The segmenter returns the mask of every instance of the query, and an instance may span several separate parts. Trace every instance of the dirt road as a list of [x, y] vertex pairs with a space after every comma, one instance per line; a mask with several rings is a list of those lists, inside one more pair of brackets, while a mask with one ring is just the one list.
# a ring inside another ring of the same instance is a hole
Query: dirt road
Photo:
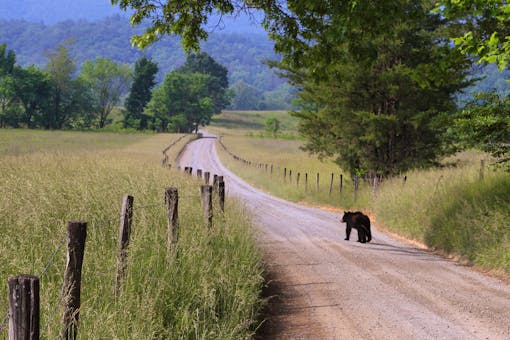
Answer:
[[260, 231], [260, 241], [272, 277], [271, 290], [278, 295], [272, 301], [269, 319], [261, 333], [260, 338], [301, 339], [510, 339], [510, 287], [504, 283], [422, 250], [401, 243], [374, 228], [372, 242], [366, 245], [355, 242], [357, 235], [354, 229], [350, 241], [344, 241], [345, 225], [339, 223], [340, 215], [321, 210], [298, 205], [273, 197], [251, 187], [221, 165], [217, 155], [214, 138], [202, 138], [188, 145], [178, 161], [181, 166], [190, 166], [224, 176], [228, 195], [239, 197], [253, 213], [256, 225]]

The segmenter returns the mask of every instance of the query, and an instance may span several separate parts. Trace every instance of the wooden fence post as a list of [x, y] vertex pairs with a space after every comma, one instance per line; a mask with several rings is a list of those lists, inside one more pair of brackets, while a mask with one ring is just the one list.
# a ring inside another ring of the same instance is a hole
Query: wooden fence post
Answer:
[[210, 172], [205, 172], [204, 175], [204, 182], [207, 186], [209, 184], [210, 180]]
[[299, 189], [300, 176], [300, 172], [298, 172], [297, 175], [297, 186]]
[[129, 244], [130, 238], [132, 221], [133, 213], [133, 207], [134, 197], [129, 195], [124, 195], [123, 199], [120, 218], [119, 241], [118, 253], [115, 280], [115, 297], [119, 294], [124, 278], [127, 265], [127, 249]]
[[167, 245], [170, 250], [177, 244], [178, 238], [178, 189], [174, 187], [170, 187], [165, 190], [165, 203], [167, 210], [168, 225], [167, 228]]
[[213, 177], [213, 182], [212, 187], [213, 193], [217, 193], [218, 186], [218, 182], [219, 180], [218, 175], [215, 174]]
[[292, 183], [292, 170], [289, 170], [289, 183]]
[[377, 175], [375, 175], [373, 179], [373, 193], [374, 197], [376, 196], [379, 183], [379, 179]]
[[357, 200], [357, 197], [359, 185], [359, 177], [356, 176], [354, 179], [354, 202], [358, 201]]
[[212, 191], [213, 187], [210, 185], [201, 185], [201, 198], [204, 217], [205, 224], [206, 224], [208, 228], [211, 228], [212, 226], [213, 211], [212, 210]]
[[405, 184], [407, 180], [407, 176], [406, 174], [403, 178], [403, 184]]
[[82, 268], [85, 244], [87, 223], [85, 222], [77, 221], [68, 223], [68, 249], [66, 269], [64, 275], [63, 300], [64, 302], [63, 329], [62, 338], [67, 340], [72, 339], [76, 339], [77, 335], [80, 307], [80, 296]]
[[308, 188], [308, 173], [305, 173], [305, 192], [307, 192]]
[[316, 192], [319, 192], [319, 173], [317, 173], [316, 176]]
[[284, 182], [286, 182], [287, 170], [286, 166], [284, 169]]
[[201, 179], [202, 177], [202, 169], [197, 169], [197, 177]]
[[21, 339], [26, 340], [39, 340], [40, 332], [39, 326], [40, 322], [40, 283], [38, 277], [31, 275], [19, 275], [8, 279], [9, 297], [8, 301], [9, 305], [9, 321], [8, 340], [15, 340]]
[[218, 182], [218, 193], [220, 209], [222, 213], [224, 213], [225, 209], [224, 210], [225, 200], [225, 182], [222, 180]]
[[340, 194], [342, 194], [343, 186], [343, 174], [340, 174], [339, 190]]
[[483, 159], [480, 162], [479, 181], [480, 180], [481, 182], [484, 178], [485, 162]]
[[331, 176], [329, 188], [329, 196], [331, 196], [333, 184], [334, 177], [334, 173], [332, 173]]

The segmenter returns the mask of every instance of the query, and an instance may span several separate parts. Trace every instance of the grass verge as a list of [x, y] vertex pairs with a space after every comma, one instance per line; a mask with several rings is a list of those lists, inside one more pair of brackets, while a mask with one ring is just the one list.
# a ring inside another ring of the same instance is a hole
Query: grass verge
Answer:
[[[250, 338], [256, 326], [261, 303], [259, 295], [263, 280], [260, 253], [253, 240], [249, 216], [236, 202], [227, 200], [226, 214], [215, 217], [212, 230], [205, 229], [200, 207], [199, 184], [195, 179], [161, 167], [161, 151], [179, 136], [175, 135], [136, 136], [73, 133], [2, 130], [3, 149], [11, 151], [2, 154], [0, 165], [0, 254], [1, 259], [0, 278], [6, 282], [9, 276], [25, 273], [41, 275], [41, 338], [56, 339], [61, 329], [62, 302], [60, 296], [65, 265], [65, 228], [68, 220], [82, 220], [88, 222], [82, 285], [82, 303], [78, 339], [235, 339]], [[120, 296], [116, 299], [113, 294], [121, 198], [125, 193], [135, 196], [133, 229], [129, 248], [127, 276]], [[180, 219], [178, 257], [166, 250], [166, 214], [163, 197], [164, 187], [178, 186]], [[7, 310], [7, 285], [0, 286], [0, 323]], [[0, 339], [7, 339], [5, 329], [0, 335]]]

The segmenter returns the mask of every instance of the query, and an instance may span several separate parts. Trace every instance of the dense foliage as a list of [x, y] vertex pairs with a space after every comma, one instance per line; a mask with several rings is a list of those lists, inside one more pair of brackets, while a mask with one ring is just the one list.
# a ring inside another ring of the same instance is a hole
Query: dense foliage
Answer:
[[[25, 67], [33, 64], [43, 68], [47, 62], [46, 51], [55, 49], [59, 45], [69, 40], [67, 47], [74, 60], [78, 71], [85, 61], [100, 58], [107, 58], [122, 64], [126, 63], [133, 66], [136, 61], [145, 56], [157, 64], [159, 70], [155, 79], [157, 83], [161, 83], [166, 74], [183, 65], [186, 60], [186, 55], [180, 45], [178, 37], [168, 37], [142, 51], [130, 45], [130, 35], [141, 33], [142, 29], [131, 27], [128, 19], [120, 16], [114, 16], [96, 22], [80, 21], [68, 21], [49, 25], [18, 20], [0, 20], [0, 44], [4, 43], [16, 53], [19, 65]], [[277, 55], [273, 51], [273, 44], [266, 36], [259, 33], [238, 32], [234, 29], [223, 31], [217, 28], [211, 35], [211, 39], [202, 43], [201, 48], [229, 70], [229, 84], [243, 82], [256, 89], [260, 95], [249, 100], [254, 104], [246, 109], [288, 109], [293, 98], [289, 85], [262, 62], [267, 59], [276, 59]], [[231, 108], [236, 108], [236, 104], [242, 102], [234, 97]]]
[[158, 70], [157, 64], [145, 57], [145, 56], [135, 62], [133, 80], [129, 94], [125, 102], [125, 110], [123, 111], [124, 119], [124, 127], [134, 127], [142, 130], [147, 128], [148, 117], [144, 113], [145, 107], [152, 97], [152, 89], [155, 84], [155, 76]]
[[153, 95], [144, 113], [152, 119], [153, 128], [159, 131], [190, 132], [197, 133], [200, 126], [208, 125], [213, 114], [218, 114], [228, 103], [229, 98], [227, 92], [228, 84], [227, 69], [205, 53], [190, 54], [185, 64], [180, 68], [168, 74], [162, 84], [153, 91]]

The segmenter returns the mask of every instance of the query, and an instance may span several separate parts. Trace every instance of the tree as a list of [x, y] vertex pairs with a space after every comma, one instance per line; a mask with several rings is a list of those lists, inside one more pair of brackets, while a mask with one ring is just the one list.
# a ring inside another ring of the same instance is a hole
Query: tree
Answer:
[[129, 94], [125, 102], [126, 111], [124, 117], [124, 126], [136, 126], [137, 128], [142, 130], [147, 128], [148, 124], [147, 120], [148, 118], [143, 112], [145, 107], [150, 100], [153, 92], [151, 91], [155, 84], [155, 76], [158, 71], [158, 65], [144, 56], [135, 62], [133, 80]]
[[468, 147], [472, 147], [479, 148], [483, 151], [488, 152], [497, 159], [498, 164], [510, 171], [510, 96], [503, 97], [496, 93], [479, 93], [472, 102], [468, 103], [464, 109], [457, 114], [454, 127], [455, 131], [459, 134], [461, 141]]
[[7, 51], [6, 44], [0, 44], [0, 129], [8, 125], [12, 125], [16, 101], [14, 86], [14, 71], [16, 60], [16, 54], [11, 50]]
[[450, 47], [447, 39], [439, 34], [442, 24], [441, 17], [432, 13], [421, 1], [388, 1], [383, 3], [361, 2], [352, 1], [350, 7], [319, 3], [305, 7], [296, 8], [296, 14], [302, 26], [293, 34], [275, 37], [277, 45], [285, 52], [282, 62], [272, 64], [280, 68], [296, 87], [300, 88], [301, 110], [293, 113], [300, 121], [300, 130], [307, 138], [306, 150], [317, 154], [322, 157], [336, 157], [337, 163], [354, 177], [361, 175], [374, 176], [391, 176], [414, 167], [432, 165], [447, 149], [443, 147], [443, 135], [447, 126], [448, 113], [457, 110], [452, 96], [468, 84], [465, 80], [469, 61]]
[[45, 128], [48, 129], [60, 129], [68, 122], [71, 112], [64, 108], [66, 102], [69, 102], [73, 100], [69, 96], [72, 90], [73, 84], [72, 76], [74, 73], [76, 68], [74, 62], [69, 54], [68, 49], [63, 45], [59, 45], [56, 50], [50, 51], [48, 54], [49, 60], [47, 64], [47, 70], [50, 76], [52, 87], [52, 104], [44, 120]]
[[452, 31], [452, 38], [458, 48], [464, 53], [477, 58], [481, 63], [496, 63], [501, 70], [507, 68], [510, 62], [510, 5], [507, 1], [499, 0], [466, 0], [460, 1], [444, 0], [437, 3], [436, 11], [449, 20]]
[[22, 121], [27, 127], [32, 128], [43, 121], [43, 117], [44, 115], [50, 107], [51, 87], [51, 82], [48, 73], [40, 70], [34, 66], [31, 66], [25, 69], [17, 66], [14, 71], [15, 75], [14, 82], [14, 91], [24, 110]]
[[195, 73], [183, 73], [174, 71], [168, 74], [162, 84], [153, 91], [153, 96], [146, 109], [146, 114], [150, 115], [154, 119], [155, 128], [160, 131], [165, 132], [169, 130], [177, 132], [198, 132], [199, 126], [208, 125], [215, 109], [213, 101], [208, 95], [208, 85], [210, 81], [210, 76], [205, 74]]
[[280, 122], [277, 118], [273, 117], [268, 117], [265, 122], [265, 131], [271, 133], [276, 139], [277, 134], [280, 129]]
[[262, 93], [254, 87], [241, 80], [231, 86], [230, 90], [234, 93], [231, 105], [232, 109], [243, 110], [254, 110], [259, 109], [262, 101], [263, 97]]
[[228, 77], [228, 72], [227, 68], [217, 62], [205, 52], [201, 52], [197, 53], [192, 53], [187, 56], [186, 63], [176, 70], [179, 72], [186, 73], [195, 73], [206, 74], [210, 76], [208, 86], [208, 95], [213, 101], [215, 109], [215, 113], [218, 114], [230, 103], [229, 92], [227, 91], [229, 86]]
[[94, 109], [99, 128], [103, 128], [114, 106], [119, 103], [121, 95], [125, 93], [129, 87], [129, 82], [131, 78], [131, 72], [128, 65], [119, 65], [107, 58], [97, 58], [94, 62], [88, 61], [82, 65], [82, 70], [80, 77], [85, 83], [89, 85], [94, 103]]

